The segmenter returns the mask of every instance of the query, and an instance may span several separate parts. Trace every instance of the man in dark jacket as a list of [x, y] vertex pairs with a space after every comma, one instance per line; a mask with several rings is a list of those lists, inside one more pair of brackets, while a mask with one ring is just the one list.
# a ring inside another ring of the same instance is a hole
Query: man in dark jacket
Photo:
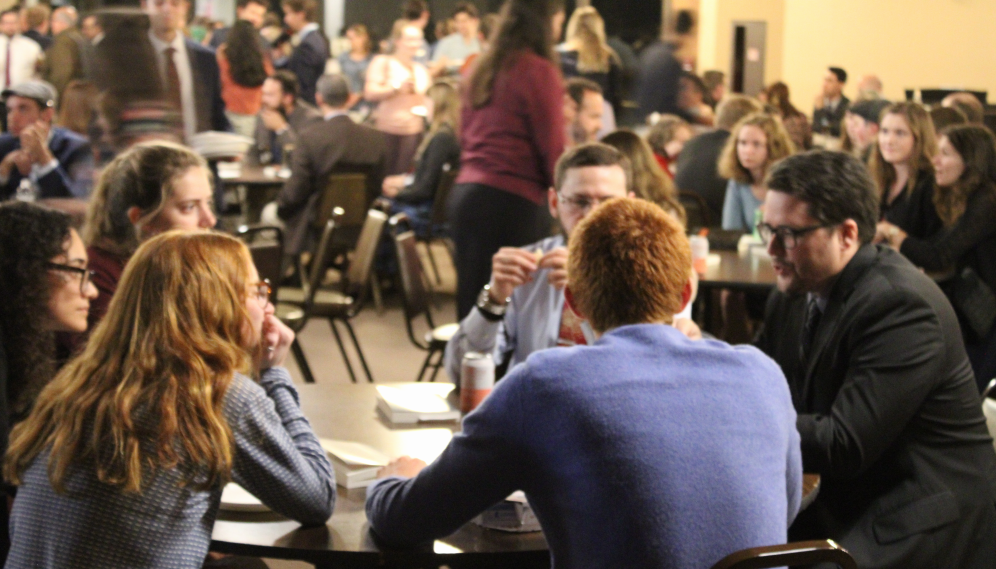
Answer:
[[819, 151], [787, 157], [770, 171], [761, 234], [772, 257], [778, 288], [769, 300], [759, 347], [775, 359], [784, 370], [798, 415], [804, 470], [821, 474], [822, 486], [816, 501], [799, 516], [789, 532], [790, 540], [833, 538], [844, 546], [863, 569], [990, 568], [996, 555], [996, 458], [954, 310], [935, 283], [897, 252], [885, 246], [871, 245], [878, 217], [878, 199], [867, 169], [854, 157], [841, 153]]
[[[89, 142], [80, 135], [52, 125], [56, 101], [55, 89], [50, 85], [39, 81], [27, 81], [0, 92], [0, 97], [6, 105], [8, 132], [0, 136], [0, 200], [10, 199], [20, 190], [25, 192], [24, 198], [86, 198], [92, 186], [93, 159]], [[31, 183], [22, 184], [25, 180]]]
[[[322, 76], [330, 52], [328, 42], [321, 32], [317, 23], [317, 5], [315, 0], [287, 0], [283, 5], [285, 23], [294, 34], [289, 44], [285, 44], [280, 48], [285, 56], [275, 59], [275, 67], [290, 70], [297, 76], [300, 84], [300, 98], [311, 104], [316, 104], [315, 91], [318, 78]], [[287, 52], [292, 46], [292, 51]]]

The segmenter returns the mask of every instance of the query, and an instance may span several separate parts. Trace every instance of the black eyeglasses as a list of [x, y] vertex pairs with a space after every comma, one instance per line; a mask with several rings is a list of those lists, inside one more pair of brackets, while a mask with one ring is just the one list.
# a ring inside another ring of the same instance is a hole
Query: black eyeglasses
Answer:
[[94, 271], [74, 266], [50, 262], [46, 263], [46, 267], [52, 270], [74, 273], [80, 276], [80, 294], [84, 296], [86, 295], [85, 289], [88, 283], [90, 283], [95, 275]]
[[584, 211], [601, 204], [614, 197], [605, 197], [595, 198], [584, 196], [565, 196], [559, 192], [558, 195], [562, 203], [578, 211]]
[[252, 286], [256, 289], [256, 297], [261, 307], [266, 307], [269, 302], [269, 299], [272, 292], [271, 284], [268, 279], [264, 279], [264, 280]]
[[785, 249], [793, 249], [805, 235], [822, 228], [832, 227], [836, 224], [822, 224], [801, 228], [793, 228], [784, 226], [774, 227], [767, 223], [761, 222], [756, 225], [759, 235], [765, 245], [768, 245], [774, 237], [777, 237]]

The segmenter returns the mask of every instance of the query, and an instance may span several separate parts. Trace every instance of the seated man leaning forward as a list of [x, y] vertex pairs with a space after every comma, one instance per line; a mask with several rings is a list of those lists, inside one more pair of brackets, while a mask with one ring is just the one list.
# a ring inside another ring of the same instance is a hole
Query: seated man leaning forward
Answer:
[[751, 346], [733, 347], [720, 341], [690, 339], [668, 324], [691, 296], [689, 245], [679, 222], [652, 203], [624, 197], [599, 206], [574, 229], [568, 259], [568, 299], [587, 318], [599, 339], [593, 345], [538, 351], [512, 370], [476, 410], [465, 417], [461, 431], [431, 466], [405, 456], [383, 468], [383, 479], [368, 488], [366, 510], [373, 533], [392, 546], [413, 545], [450, 534], [480, 512], [518, 489], [524, 491], [543, 529], [555, 567], [620, 567], [705, 568], [737, 549], [783, 543], [801, 501], [802, 473], [796, 418], [785, 379], [775, 363]]
[[857, 158], [841, 153], [822, 151], [792, 156], [777, 164], [768, 175], [763, 222], [758, 228], [772, 258], [778, 289], [769, 300], [758, 345], [779, 363], [787, 377], [797, 412], [805, 470], [821, 474], [821, 490], [812, 506], [801, 514], [789, 533], [793, 540], [833, 538], [850, 552], [861, 569], [991, 568], [996, 557], [996, 459], [955, 313], [939, 287], [900, 254], [883, 245], [871, 245], [878, 217], [878, 197], [865, 167]]
[[[583, 319], [566, 307], [564, 288], [567, 278], [567, 243], [575, 227], [595, 206], [608, 199], [633, 195], [629, 160], [613, 147], [599, 143], [589, 143], [572, 148], [561, 157], [555, 168], [555, 187], [548, 191], [550, 214], [560, 221], [563, 233], [523, 248], [503, 247], [494, 255], [491, 281], [482, 290], [476, 307], [463, 320], [458, 331], [448, 343], [445, 354], [445, 364], [453, 383], [459, 383], [460, 365], [465, 352], [491, 353], [496, 364], [502, 364], [510, 357], [510, 366], [520, 363], [536, 350], [586, 343], [591, 330]], [[701, 337], [699, 329], [691, 319], [689, 305], [672, 323], [695, 340]]]
[[30, 180], [33, 198], [87, 198], [92, 185], [93, 159], [89, 142], [83, 137], [66, 129], [52, 125], [56, 103], [56, 91], [50, 84], [39, 81], [24, 81], [3, 91], [0, 95], [6, 106], [8, 132], [0, 136], [0, 201], [14, 197], [23, 179]]

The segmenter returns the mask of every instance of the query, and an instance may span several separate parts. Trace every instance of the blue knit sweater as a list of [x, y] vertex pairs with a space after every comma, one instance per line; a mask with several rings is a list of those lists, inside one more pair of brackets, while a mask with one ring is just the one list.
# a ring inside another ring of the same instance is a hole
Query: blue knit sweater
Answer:
[[592, 346], [550, 349], [535, 353], [503, 379], [485, 402], [464, 420], [462, 433], [455, 436], [443, 454], [414, 479], [388, 478], [368, 488], [366, 510], [373, 531], [390, 544], [409, 545], [449, 535], [469, 519], [518, 488], [525, 491], [542, 526], [556, 567], [621, 567], [702, 568], [741, 548], [782, 543], [801, 500], [802, 468], [796, 418], [785, 379], [777, 365], [753, 347], [732, 347], [719, 341], [692, 341], [667, 325], [635, 325], [613, 329]]

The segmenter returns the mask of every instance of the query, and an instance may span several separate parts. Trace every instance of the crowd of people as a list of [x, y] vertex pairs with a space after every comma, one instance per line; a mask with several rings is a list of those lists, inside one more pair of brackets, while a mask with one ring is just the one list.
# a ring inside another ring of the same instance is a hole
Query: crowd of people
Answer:
[[[220, 231], [223, 198], [215, 164], [191, 149], [198, 133], [226, 130], [252, 141], [241, 160], [250, 167], [286, 166], [287, 178], [262, 220], [282, 227], [288, 268], [306, 263], [315, 246], [317, 208], [331, 174], [360, 171], [367, 177], [362, 202], [406, 214], [418, 235], [446, 233], [453, 242], [458, 326], [442, 362], [457, 385], [468, 352], [488, 353], [506, 374], [433, 465], [402, 456], [384, 468], [367, 492], [367, 518], [380, 541], [398, 548], [445, 536], [516, 489], [526, 491], [557, 565], [707, 567], [735, 550], [793, 540], [835, 539], [867, 568], [990, 567], [996, 551], [996, 453], [982, 413], [980, 394], [996, 373], [996, 137], [983, 123], [983, 105], [972, 93], [953, 93], [936, 105], [886, 100], [878, 77], [862, 77], [849, 100], [846, 69], [828, 66], [810, 115], [792, 103], [788, 84], [777, 81], [753, 96], [726, 92], [722, 72], [694, 73], [669, 33], [637, 53], [607, 32], [599, 11], [586, 5], [567, 15], [560, 0], [507, 0], [498, 14], [481, 15], [474, 4], [461, 2], [432, 30], [425, 0], [408, 0], [387, 38], [375, 38], [364, 23], [352, 23], [331, 43], [320, 28], [316, 0], [282, 0], [280, 18], [262, 0], [239, 0], [231, 27], [192, 17], [189, 0], [143, 0], [140, 9], [106, 9], [80, 17], [73, 8], [37, 6], [0, 11], [0, 75], [5, 131], [0, 137], [0, 383], [0, 438], [6, 506], [0, 513], [0, 546], [10, 567], [203, 566], [224, 481], [236, 481], [277, 512], [305, 524], [324, 524], [336, 504], [334, 471], [304, 415], [285, 361], [295, 334], [276, 316], [270, 293], [284, 283], [262, 280], [244, 243]], [[687, 234], [753, 237], [770, 256], [777, 283], [771, 295], [717, 292], [723, 325], [706, 331], [691, 317], [698, 286]], [[801, 510], [802, 472], [822, 475], [820, 494]], [[453, 182], [447, 204], [433, 204], [444, 179]], [[446, 227], [432, 227], [434, 209], [447, 211]], [[674, 34], [692, 26], [684, 13]]]

